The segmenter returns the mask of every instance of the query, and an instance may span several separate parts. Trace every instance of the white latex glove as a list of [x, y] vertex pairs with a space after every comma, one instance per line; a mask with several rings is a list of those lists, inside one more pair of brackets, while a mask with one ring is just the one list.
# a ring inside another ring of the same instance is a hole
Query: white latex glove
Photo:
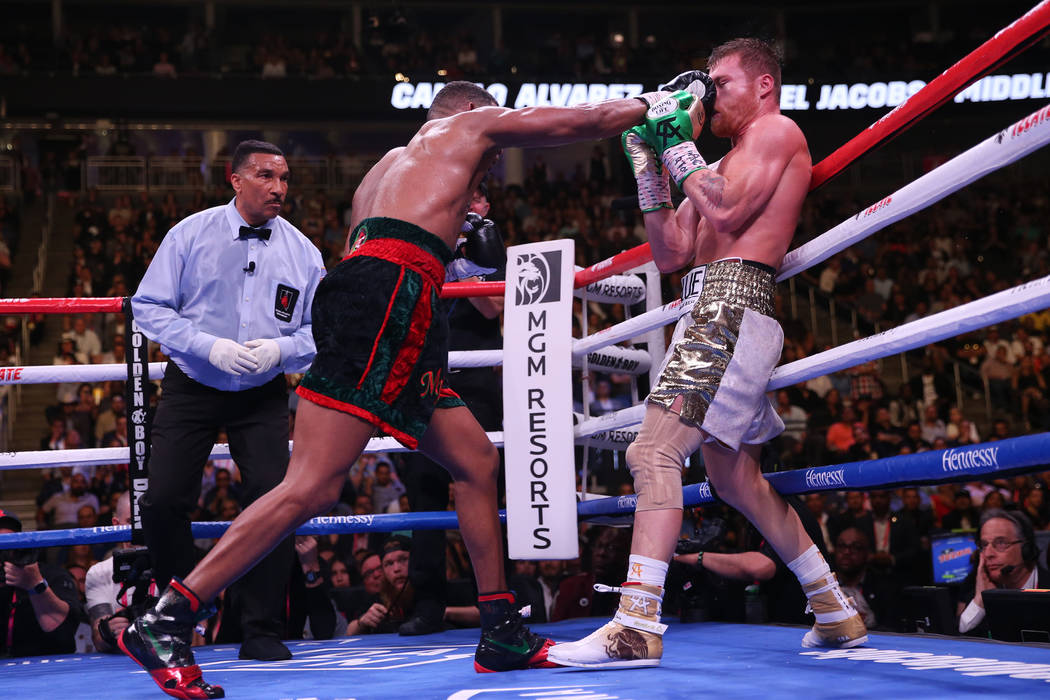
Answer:
[[218, 338], [214, 343], [209, 353], [208, 361], [214, 366], [224, 372], [237, 375], [253, 372], [257, 369], [259, 363], [248, 348], [232, 340], [224, 338]]
[[252, 355], [258, 366], [254, 373], [263, 373], [267, 372], [274, 367], [280, 364], [281, 360], [281, 350], [275, 339], [256, 339], [245, 342], [245, 346], [250, 349]]

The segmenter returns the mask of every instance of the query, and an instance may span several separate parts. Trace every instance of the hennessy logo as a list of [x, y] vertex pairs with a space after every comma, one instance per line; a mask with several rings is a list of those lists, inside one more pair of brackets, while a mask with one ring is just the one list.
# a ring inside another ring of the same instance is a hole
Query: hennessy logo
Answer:
[[666, 147], [669, 141], [673, 138], [679, 140], [684, 138], [673, 117], [669, 117], [658, 122], [655, 129], [656, 133], [662, 140], [663, 147]]

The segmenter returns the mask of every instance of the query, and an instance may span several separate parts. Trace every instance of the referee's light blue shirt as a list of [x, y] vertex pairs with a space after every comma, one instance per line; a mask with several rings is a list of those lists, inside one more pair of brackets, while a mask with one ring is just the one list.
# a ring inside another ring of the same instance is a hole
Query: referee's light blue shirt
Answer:
[[[325, 272], [320, 251], [297, 229], [279, 215], [262, 226], [272, 230], [268, 242], [256, 238], [240, 239], [239, 228], [248, 225], [237, 210], [233, 199], [225, 206], [214, 207], [187, 217], [168, 231], [131, 301], [135, 320], [147, 337], [156, 342], [186, 374], [202, 384], [226, 391], [237, 391], [263, 385], [280, 373], [305, 372], [316, 352], [311, 329], [311, 306], [316, 289]], [[221, 371], [207, 361], [212, 347], [217, 338], [232, 339], [242, 344], [255, 339], [276, 339], [281, 351], [281, 364], [263, 374], [232, 375]], [[253, 273], [243, 271], [254, 263]]]

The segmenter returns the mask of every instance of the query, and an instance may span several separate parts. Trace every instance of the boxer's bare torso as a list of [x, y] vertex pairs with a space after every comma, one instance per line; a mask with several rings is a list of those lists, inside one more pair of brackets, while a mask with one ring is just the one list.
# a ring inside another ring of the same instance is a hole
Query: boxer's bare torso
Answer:
[[[682, 229], [695, 231], [694, 265], [730, 257], [754, 260], [778, 268], [791, 242], [811, 178], [811, 159], [804, 137], [793, 121], [779, 114], [770, 114], [757, 119], [718, 165], [715, 172], [728, 180], [743, 176], [745, 171], [758, 168], [783, 169], [778, 178], [770, 172], [766, 177], [773, 181], [768, 199], [762, 204], [735, 229], [719, 229], [713, 221], [698, 214], [694, 205], [687, 199], [680, 208], [676, 216]], [[767, 141], [761, 148], [770, 148], [771, 141], [788, 154], [785, 165], [776, 160], [756, 164], [753, 154], [757, 150], [753, 143], [759, 140]]]
[[655, 263], [664, 272], [671, 272], [691, 263], [697, 265], [729, 257], [754, 260], [778, 269], [790, 244], [811, 179], [811, 159], [805, 137], [794, 121], [780, 114], [777, 99], [770, 87], [760, 100], [754, 79], [749, 77], [736, 56], [730, 56], [717, 64], [710, 73], [718, 89], [713, 114], [708, 117], [714, 135], [732, 139], [732, 149], [715, 166], [692, 173], [683, 183], [686, 199], [673, 215], [659, 212], [645, 216]]

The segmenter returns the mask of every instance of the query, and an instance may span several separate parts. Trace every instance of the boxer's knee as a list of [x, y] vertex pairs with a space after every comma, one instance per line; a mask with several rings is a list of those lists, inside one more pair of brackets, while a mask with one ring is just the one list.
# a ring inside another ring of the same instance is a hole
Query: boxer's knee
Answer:
[[629, 446], [626, 452], [627, 463], [635, 483], [635, 490], [638, 496], [636, 511], [672, 509], [681, 509], [683, 505], [682, 482], [682, 469], [684, 460], [673, 447], [665, 442], [649, 439], [642, 434]]

